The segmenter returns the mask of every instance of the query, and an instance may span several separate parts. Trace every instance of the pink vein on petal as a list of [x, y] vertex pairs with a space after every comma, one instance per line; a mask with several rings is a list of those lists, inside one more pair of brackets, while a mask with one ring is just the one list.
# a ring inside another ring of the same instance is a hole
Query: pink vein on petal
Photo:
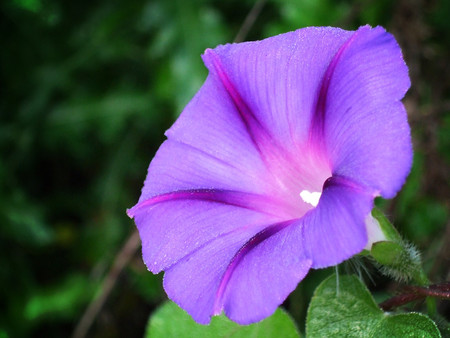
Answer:
[[230, 96], [233, 102], [236, 107], [249, 135], [259, 152], [263, 155], [265, 150], [261, 149], [262, 144], [267, 144], [271, 137], [268, 132], [249, 108], [229, 78], [224, 69], [218, 55], [212, 49], [207, 49], [205, 52], [205, 56], [209, 58], [221, 82]]
[[233, 273], [245, 255], [247, 254], [254, 248], [268, 238], [272, 236], [285, 228], [299, 220], [297, 219], [292, 219], [290, 220], [270, 225], [263, 230], [258, 233], [245, 243], [239, 250], [232, 259], [226, 270], [223, 275], [217, 291], [216, 296], [215, 302], [213, 308], [213, 314], [217, 315], [221, 313], [223, 306], [223, 296], [229, 281]]
[[327, 100], [328, 91], [330, 83], [337, 65], [339, 62], [343, 54], [349, 47], [360, 33], [364, 30], [370, 29], [369, 25], [364, 27], [353, 34], [339, 49], [336, 53], [328, 66], [321, 83], [316, 105], [311, 124], [310, 131], [310, 141], [320, 144], [320, 142], [323, 138], [325, 115]]
[[194, 189], [190, 190], [184, 190], [167, 193], [155, 196], [139, 203], [127, 211], [128, 217], [133, 218], [139, 210], [161, 203], [179, 200], [194, 200], [207, 201], [215, 203], [220, 203], [234, 206], [249, 209], [280, 218], [285, 217], [291, 217], [288, 207], [276, 200], [269, 197], [257, 194], [238, 191], [213, 189]]

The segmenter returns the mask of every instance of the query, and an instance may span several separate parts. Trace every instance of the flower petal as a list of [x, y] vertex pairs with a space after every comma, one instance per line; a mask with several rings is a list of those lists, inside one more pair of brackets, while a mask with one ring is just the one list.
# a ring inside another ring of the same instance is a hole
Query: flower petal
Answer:
[[323, 74], [332, 58], [339, 48], [353, 33], [336, 28], [311, 27], [280, 35], [260, 41], [235, 44], [227, 44], [205, 52], [203, 59], [211, 74], [218, 77], [224, 85], [242, 108], [244, 119], [248, 121], [250, 133], [254, 133], [261, 140], [261, 134], [270, 135], [277, 146], [285, 148], [295, 153], [295, 144], [304, 143], [308, 136], [308, 129], [318, 95], [318, 90]]
[[317, 207], [306, 214], [302, 219], [304, 234], [304, 243], [306, 255], [313, 260], [312, 268], [322, 268], [338, 264], [356, 254], [360, 252], [365, 246], [368, 239], [365, 224], [365, 219], [372, 209], [373, 203], [373, 196], [364, 189], [346, 178], [332, 177], [325, 183], [323, 192]]
[[232, 320], [243, 325], [259, 321], [273, 313], [276, 309], [296, 287], [299, 282], [303, 279], [311, 267], [312, 261], [305, 256], [303, 245], [301, 223], [298, 219], [271, 226], [255, 236], [239, 251], [228, 268], [227, 273], [222, 281], [224, 292], [220, 301], [226, 314]]
[[[214, 154], [202, 149], [170, 139], [163, 143], [150, 164], [148, 172], [139, 202], [141, 202], [156, 196], [174, 191], [194, 189], [208, 189], [239, 190], [256, 193], [262, 192], [265, 185], [259, 172], [265, 173], [258, 155], [253, 157], [247, 145], [239, 143], [239, 140], [230, 136], [216, 137], [216, 142], [221, 145]], [[211, 137], [215, 132], [204, 131], [199, 137], [206, 136]], [[229, 148], [233, 142], [234, 152], [222, 143], [229, 142]], [[242, 160], [233, 159], [234, 156], [240, 156]], [[205, 141], [205, 148], [210, 147], [209, 143]], [[228, 137], [234, 141], [226, 141]]]
[[267, 177], [266, 168], [231, 99], [221, 84], [213, 76], [209, 76], [200, 90], [187, 106], [177, 121], [166, 133], [168, 139], [160, 148], [151, 163], [141, 196], [140, 202], [155, 196], [173, 191], [189, 189], [207, 189], [211, 188], [260, 192], [266, 185]]
[[210, 319], [213, 314], [219, 314], [214, 312], [214, 306], [217, 295], [217, 291], [221, 282], [223, 275], [234, 256], [245, 243], [257, 233], [263, 229], [263, 225], [258, 227], [248, 227], [231, 232], [212, 241], [166, 270], [164, 277], [164, 288], [168, 296], [181, 307], [189, 313], [198, 323], [205, 324], [209, 323]]
[[374, 195], [380, 194], [387, 198], [393, 197], [404, 182], [411, 166], [412, 156], [412, 149], [406, 113], [400, 101], [410, 86], [407, 67], [404, 63], [400, 49], [393, 36], [380, 27], [371, 29], [367, 26], [359, 29], [341, 48], [331, 63], [322, 87], [327, 89], [325, 94], [321, 95], [318, 105], [318, 112], [315, 116], [315, 125], [320, 117], [321, 105], [323, 110], [323, 134], [326, 150], [330, 159], [333, 174], [349, 178], [373, 190]]
[[[393, 196], [403, 182], [411, 163], [411, 147], [409, 129], [401, 99], [409, 86], [407, 70], [395, 40], [381, 28], [363, 27], [355, 33], [333, 28], [307, 28], [261, 41], [221, 46], [205, 52], [203, 59], [210, 72], [205, 83], [167, 133], [168, 140], [164, 142], [151, 163], [139, 203], [127, 212], [135, 219], [141, 236], [144, 260], [153, 273], [165, 270], [164, 286], [168, 296], [186, 310], [200, 323], [208, 323], [211, 316], [223, 310], [234, 321], [245, 324], [260, 320], [272, 313], [304, 277], [310, 268], [321, 268], [337, 264], [361, 251], [368, 242], [365, 220], [373, 205], [373, 197], [380, 193], [387, 198]], [[318, 195], [326, 178], [318, 206], [303, 202], [305, 192]]]
[[278, 208], [276, 202], [267, 197], [256, 195], [251, 195], [240, 192], [213, 190], [193, 190], [189, 191], [181, 191], [160, 195], [140, 203], [129, 211], [130, 215], [134, 217], [142, 240], [143, 259], [151, 272], [157, 273], [169, 267], [188, 255], [215, 239], [235, 230], [251, 228], [272, 222], [278, 221], [283, 213], [282, 206]]

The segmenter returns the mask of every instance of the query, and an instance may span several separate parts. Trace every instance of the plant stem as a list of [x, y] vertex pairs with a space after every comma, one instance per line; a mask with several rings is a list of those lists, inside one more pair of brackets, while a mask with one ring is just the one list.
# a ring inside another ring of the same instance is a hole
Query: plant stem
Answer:
[[417, 286], [407, 286], [403, 288], [404, 293], [393, 297], [379, 304], [379, 305], [383, 310], [388, 311], [394, 308], [404, 305], [413, 301], [426, 298], [428, 312], [431, 318], [436, 315], [436, 298], [447, 300], [450, 300], [450, 282], [445, 282], [443, 283], [431, 285], [427, 287]]

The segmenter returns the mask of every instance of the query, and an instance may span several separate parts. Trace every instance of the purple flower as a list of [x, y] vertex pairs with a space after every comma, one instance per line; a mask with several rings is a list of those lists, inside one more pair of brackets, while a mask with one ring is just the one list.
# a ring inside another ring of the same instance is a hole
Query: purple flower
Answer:
[[368, 242], [365, 220], [371, 211], [375, 196], [393, 197], [403, 184], [411, 166], [412, 150], [406, 113], [401, 100], [410, 85], [407, 68], [395, 39], [382, 28], [365, 26], [353, 32], [334, 28], [306, 28], [260, 41], [226, 45], [206, 50], [202, 58], [210, 73], [202, 87], [166, 134], [167, 138], [151, 163], [139, 203], [127, 212], [135, 220], [141, 236], [144, 261], [153, 274], [165, 270], [164, 287], [169, 297], [183, 308], [199, 323], [209, 323], [211, 316], [224, 312], [231, 320], [244, 324], [258, 321], [272, 314], [311, 269], [333, 266], [360, 252]]

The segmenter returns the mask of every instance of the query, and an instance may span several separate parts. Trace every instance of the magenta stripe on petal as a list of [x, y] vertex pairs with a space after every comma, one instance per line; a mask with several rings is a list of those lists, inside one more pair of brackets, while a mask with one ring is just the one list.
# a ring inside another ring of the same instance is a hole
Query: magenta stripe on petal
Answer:
[[211, 61], [215, 71], [223, 85], [233, 101], [246, 128], [255, 146], [259, 151], [264, 160], [264, 151], [262, 148], [262, 144], [269, 144], [267, 141], [272, 138], [264, 127], [252, 112], [235, 87], [224, 70], [218, 55], [212, 49], [207, 49], [204, 54], [205, 60]]
[[130, 218], [134, 218], [137, 213], [159, 203], [161, 203], [178, 200], [199, 200], [225, 204], [242, 208], [250, 209], [256, 211], [269, 215], [281, 218], [291, 218], [294, 211], [292, 211], [289, 205], [271, 197], [256, 194], [237, 191], [206, 189], [193, 189], [168, 193], [156, 196], [141, 202], [132, 208], [127, 210], [127, 213]]
[[339, 49], [334, 56], [329, 65], [323, 77], [315, 109], [311, 123], [310, 134], [310, 138], [313, 144], [318, 144], [323, 145], [323, 139], [324, 125], [326, 116], [325, 116], [327, 101], [327, 97], [330, 83], [337, 65], [339, 62], [345, 50], [349, 48], [349, 47], [356, 38], [358, 34], [365, 31], [370, 30], [370, 26], [364, 26], [354, 33]]
[[218, 314], [222, 311], [223, 303], [223, 295], [230, 279], [237, 266], [238, 266], [243, 257], [247, 254], [254, 248], [262, 242], [290, 225], [291, 225], [299, 220], [294, 219], [284, 222], [282, 222], [268, 226], [263, 230], [258, 233], [242, 246], [240, 250], [236, 254], [233, 258], [226, 270], [223, 276], [216, 295], [216, 300], [214, 306], [214, 314]]

